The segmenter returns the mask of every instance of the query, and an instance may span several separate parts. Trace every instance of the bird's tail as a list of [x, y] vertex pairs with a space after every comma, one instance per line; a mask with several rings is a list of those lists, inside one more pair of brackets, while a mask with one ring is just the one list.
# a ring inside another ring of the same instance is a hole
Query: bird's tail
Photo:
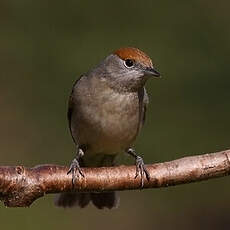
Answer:
[[119, 199], [118, 195], [114, 192], [93, 193], [81, 193], [72, 192], [68, 193], [62, 193], [57, 196], [55, 201], [55, 205], [59, 207], [63, 207], [66, 208], [71, 207], [78, 206], [82, 208], [86, 207], [90, 202], [90, 201], [99, 209], [107, 208], [109, 209], [117, 207], [119, 203]]

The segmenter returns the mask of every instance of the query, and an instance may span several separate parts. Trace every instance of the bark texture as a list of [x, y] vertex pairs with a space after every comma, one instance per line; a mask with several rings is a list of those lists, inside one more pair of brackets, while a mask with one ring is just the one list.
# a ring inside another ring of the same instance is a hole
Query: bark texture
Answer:
[[[104, 191], [127, 190], [140, 189], [140, 177], [134, 178], [136, 170], [135, 166], [122, 166], [112, 167], [90, 168], [82, 168], [85, 177], [80, 176], [76, 182], [75, 186], [73, 187], [71, 175], [67, 175], [68, 167], [53, 165], [41, 165], [33, 168], [26, 168], [22, 166], [4, 166], [0, 167], [0, 200], [4, 202], [5, 206], [10, 207], [23, 207], [30, 206], [33, 202], [35, 200], [49, 193], [57, 193], [73, 191], [79, 191], [83, 192], [96, 191], [100, 192]], [[213, 178], [226, 176], [230, 174], [230, 150], [226, 150], [220, 152], [186, 157], [168, 162], [146, 165], [147, 168], [150, 174], [150, 181], [144, 180], [144, 188], [158, 188], [205, 180]]]

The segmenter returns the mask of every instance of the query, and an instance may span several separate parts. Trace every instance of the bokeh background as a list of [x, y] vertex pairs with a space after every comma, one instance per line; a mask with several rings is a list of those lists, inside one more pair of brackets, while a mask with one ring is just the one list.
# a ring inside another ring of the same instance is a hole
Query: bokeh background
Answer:
[[[146, 125], [136, 144], [137, 151], [143, 155], [146, 163], [169, 161], [180, 157], [227, 149], [230, 145], [229, 133], [230, 127], [230, 27], [229, 1], [200, 0], [186, 1], [154, 1], [150, 0], [136, 1], [123, 0], [109, 1], [55, 1], [1, 0], [0, 6], [0, 165], [21, 165], [31, 166], [47, 163], [68, 165], [74, 155], [74, 148], [67, 125], [66, 113], [68, 97], [73, 83], [78, 76], [91, 68], [112, 51], [122, 46], [134, 46], [140, 48], [152, 57], [157, 68], [162, 74], [163, 78], [150, 80], [147, 85], [150, 99]], [[202, 182], [167, 188], [139, 191], [120, 192], [121, 204], [117, 210], [97, 210], [91, 205], [83, 210], [78, 209], [66, 210], [56, 208], [53, 204], [53, 196], [49, 195], [38, 200], [29, 208], [5, 208], [1, 203], [0, 210], [0, 229], [8, 229], [98, 229], [187, 229], [230, 229], [230, 184], [229, 177]], [[134, 163], [127, 156], [123, 156], [122, 163]]]

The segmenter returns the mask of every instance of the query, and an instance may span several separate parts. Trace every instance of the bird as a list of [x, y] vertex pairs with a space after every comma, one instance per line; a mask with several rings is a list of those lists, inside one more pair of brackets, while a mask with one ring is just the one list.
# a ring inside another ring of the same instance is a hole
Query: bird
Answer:
[[[116, 50], [102, 60], [98, 65], [82, 75], [75, 81], [69, 98], [68, 109], [68, 116], [69, 128], [76, 147], [76, 155], [71, 164], [68, 173], [72, 173], [72, 178], [73, 184], [79, 175], [85, 177], [81, 167], [105, 167], [114, 166], [117, 154], [122, 153], [127, 153], [135, 158], [136, 170], [135, 178], [140, 178], [140, 187], [143, 187], [145, 177], [149, 180], [150, 176], [146, 168], [142, 157], [137, 154], [133, 146], [136, 139], [145, 121], [146, 110], [149, 99], [145, 88], [145, 84], [148, 79], [161, 76], [154, 66], [150, 57], [138, 48], [130, 47], [123, 47]], [[109, 209], [118, 207], [119, 203], [119, 198], [116, 192], [104, 192], [98, 193], [94, 192], [88, 193], [72, 192], [60, 193], [54, 203], [60, 207], [69, 207], [78, 206], [83, 209], [91, 202], [99, 209], [107, 208]]]

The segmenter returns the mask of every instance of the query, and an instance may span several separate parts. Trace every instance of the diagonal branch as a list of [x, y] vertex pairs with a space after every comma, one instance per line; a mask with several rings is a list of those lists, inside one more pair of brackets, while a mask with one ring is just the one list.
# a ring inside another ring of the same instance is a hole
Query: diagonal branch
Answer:
[[[135, 174], [135, 166], [122, 166], [112, 167], [90, 168], [82, 168], [86, 177], [79, 177], [74, 188], [72, 184], [71, 175], [67, 175], [68, 167], [53, 165], [42, 165], [32, 168], [26, 168], [22, 166], [18, 166], [12, 167], [8, 166], [0, 167], [0, 200], [2, 200], [7, 207], [23, 207], [31, 205], [33, 201], [49, 193], [56, 193], [72, 191], [74, 190], [83, 192], [92, 191], [126, 190], [139, 189], [140, 187], [140, 178], [134, 178]], [[222, 177], [230, 174], [230, 150], [215, 153], [186, 157], [173, 161], [148, 165], [147, 166], [151, 178], [149, 182], [145, 179], [144, 183], [144, 188], [155, 188], [164, 187], [205, 180], [217, 177]]]

